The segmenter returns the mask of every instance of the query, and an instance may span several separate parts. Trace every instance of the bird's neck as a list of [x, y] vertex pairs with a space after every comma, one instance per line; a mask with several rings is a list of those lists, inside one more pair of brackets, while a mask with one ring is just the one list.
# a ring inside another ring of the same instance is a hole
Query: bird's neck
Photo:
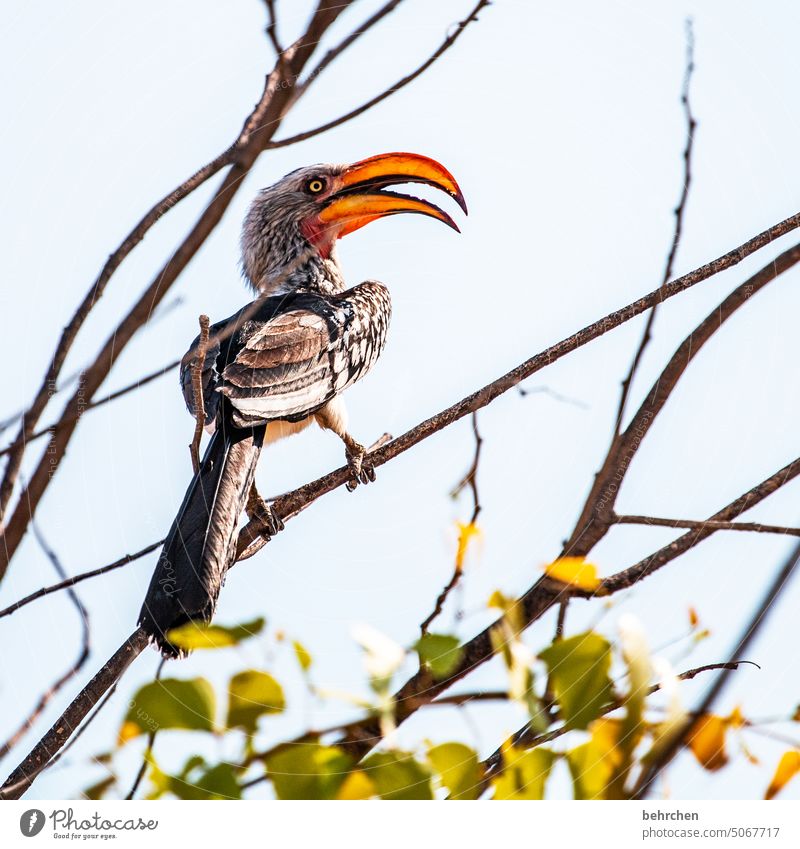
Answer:
[[248, 282], [256, 292], [264, 296], [278, 295], [290, 292], [307, 291], [333, 294], [343, 291], [345, 286], [335, 247], [325, 257], [301, 235], [281, 239], [277, 245], [273, 238], [268, 244], [256, 241], [243, 245], [242, 266]]

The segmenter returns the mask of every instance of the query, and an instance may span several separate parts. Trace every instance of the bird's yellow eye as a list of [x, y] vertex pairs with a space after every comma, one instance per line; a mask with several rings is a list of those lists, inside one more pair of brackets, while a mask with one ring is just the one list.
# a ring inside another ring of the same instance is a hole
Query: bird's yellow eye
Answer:
[[307, 186], [307, 191], [312, 194], [318, 194], [324, 190], [325, 186], [325, 182], [320, 178], [313, 178], [308, 181]]

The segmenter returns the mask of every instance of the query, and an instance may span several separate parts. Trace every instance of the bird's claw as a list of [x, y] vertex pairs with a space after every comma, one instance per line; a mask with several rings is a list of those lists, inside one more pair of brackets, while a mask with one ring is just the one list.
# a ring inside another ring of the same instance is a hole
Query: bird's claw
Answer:
[[351, 492], [355, 490], [359, 483], [363, 484], [367, 484], [376, 480], [376, 475], [374, 467], [370, 460], [365, 448], [358, 443], [353, 442], [346, 450], [347, 463], [351, 473], [351, 477], [346, 483], [347, 490]]
[[260, 522], [262, 526], [260, 533], [264, 537], [268, 539], [274, 536], [285, 528], [284, 522], [256, 491], [253, 488], [248, 499], [247, 512], [249, 517]]

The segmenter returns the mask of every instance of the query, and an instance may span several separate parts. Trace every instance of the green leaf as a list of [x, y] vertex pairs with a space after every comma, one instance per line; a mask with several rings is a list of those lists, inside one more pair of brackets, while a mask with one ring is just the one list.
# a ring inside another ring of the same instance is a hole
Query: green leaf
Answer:
[[230, 647], [259, 634], [265, 626], [265, 620], [262, 616], [256, 619], [237, 626], [228, 627], [214, 624], [206, 625], [193, 621], [169, 630], [167, 634], [167, 639], [176, 646], [186, 651], [201, 649], [217, 649]]
[[538, 655], [547, 666], [552, 686], [566, 727], [573, 729], [584, 729], [601, 714], [602, 710], [613, 702], [613, 691], [609, 673], [611, 662], [610, 643], [599, 634], [588, 632], [553, 643]]
[[313, 800], [334, 799], [346, 778], [353, 763], [352, 759], [339, 749], [314, 743], [302, 743], [279, 749], [266, 759], [267, 772], [279, 799], [290, 800]]
[[313, 662], [311, 654], [308, 651], [303, 644], [296, 640], [292, 642], [296, 658], [303, 672], [307, 672], [310, 668]]
[[545, 787], [555, 756], [553, 752], [547, 749], [537, 748], [526, 751], [508, 745], [503, 752], [503, 772], [491, 782], [494, 789], [494, 800], [540, 800], [544, 798]]
[[229, 683], [229, 701], [226, 727], [231, 728], [239, 727], [252, 732], [256, 729], [258, 718], [263, 715], [281, 713], [286, 705], [281, 685], [270, 674], [257, 670], [246, 670], [233, 676]]
[[459, 800], [466, 800], [475, 799], [479, 796], [482, 771], [479, 765], [477, 752], [462, 743], [443, 743], [428, 750], [428, 758], [435, 772], [439, 774], [442, 783], [447, 789], [452, 799]]
[[215, 696], [211, 684], [204, 678], [188, 679], [164, 679], [147, 684], [138, 691], [130, 701], [129, 708], [119, 732], [118, 744], [122, 745], [139, 735], [170, 729], [184, 729], [210, 732], [214, 730]]
[[373, 754], [362, 763], [363, 770], [374, 783], [379, 794], [384, 800], [433, 800], [430, 771], [425, 765], [420, 763], [409, 753], [393, 751]]
[[429, 669], [436, 679], [443, 679], [456, 669], [461, 659], [462, 652], [459, 638], [450, 635], [427, 633], [417, 641], [414, 647], [419, 655], [421, 664]]
[[162, 773], [154, 783], [161, 787], [162, 792], [169, 792], [182, 800], [202, 800], [241, 799], [241, 788], [236, 777], [237, 773], [232, 765], [223, 763], [207, 768], [205, 760], [199, 756], [193, 756], [187, 761], [179, 775], [169, 776]]

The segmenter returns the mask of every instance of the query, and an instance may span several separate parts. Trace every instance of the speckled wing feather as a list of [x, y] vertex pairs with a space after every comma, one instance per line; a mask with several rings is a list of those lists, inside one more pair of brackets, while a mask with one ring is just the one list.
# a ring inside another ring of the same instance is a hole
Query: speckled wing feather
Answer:
[[[216, 415], [220, 394], [229, 399], [233, 422], [238, 428], [278, 420], [296, 421], [313, 413], [369, 371], [377, 359], [384, 345], [391, 311], [388, 291], [380, 283], [368, 282], [336, 295], [306, 294], [265, 299], [263, 307], [242, 322], [243, 311], [211, 329], [211, 336], [228, 333], [227, 339], [209, 348], [203, 373], [204, 396], [207, 423]], [[194, 348], [184, 358], [181, 377], [188, 408], [194, 409], [191, 376]], [[232, 322], [241, 322], [232, 333]]]

